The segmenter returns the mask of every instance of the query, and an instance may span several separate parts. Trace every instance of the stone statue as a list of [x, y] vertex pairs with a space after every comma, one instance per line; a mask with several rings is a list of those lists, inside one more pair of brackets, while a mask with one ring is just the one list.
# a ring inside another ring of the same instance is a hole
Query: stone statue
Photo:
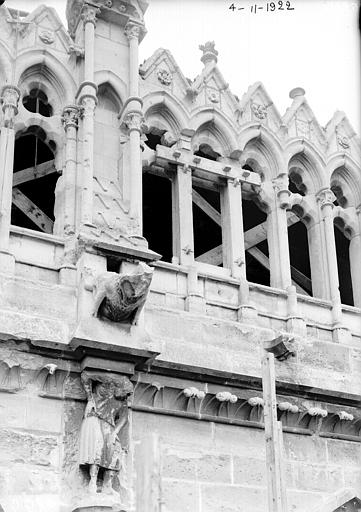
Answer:
[[81, 428], [80, 437], [80, 451], [79, 464], [86, 467], [90, 476], [89, 489], [90, 493], [96, 493], [98, 473], [100, 468], [104, 471], [103, 478], [102, 492], [109, 494], [113, 493], [112, 481], [115, 475], [119, 473], [122, 468], [125, 455], [127, 453], [129, 441], [127, 429], [128, 425], [128, 413], [129, 401], [133, 391], [133, 385], [127, 377], [111, 373], [91, 371], [85, 371], [80, 375], [87, 397], [87, 403]]
[[132, 274], [118, 274], [115, 272], [106, 272], [101, 274], [96, 277], [93, 290], [94, 296], [94, 306], [93, 315], [106, 318], [114, 322], [122, 322], [135, 323], [145, 303], [153, 274], [153, 269], [143, 263], [139, 263], [136, 272]]

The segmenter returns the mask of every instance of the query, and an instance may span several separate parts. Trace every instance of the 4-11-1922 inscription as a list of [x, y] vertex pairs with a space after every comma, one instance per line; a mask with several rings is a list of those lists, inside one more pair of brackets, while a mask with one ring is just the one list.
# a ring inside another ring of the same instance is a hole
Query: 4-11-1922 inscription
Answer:
[[[250, 13], [257, 13], [258, 10], [265, 10], [266, 12], [283, 11], [291, 11], [295, 10], [290, 1], [285, 1], [281, 1], [275, 2], [268, 2], [264, 5], [253, 4], [249, 6]], [[245, 10], [247, 8], [238, 6], [233, 2], [229, 7], [232, 12]]]

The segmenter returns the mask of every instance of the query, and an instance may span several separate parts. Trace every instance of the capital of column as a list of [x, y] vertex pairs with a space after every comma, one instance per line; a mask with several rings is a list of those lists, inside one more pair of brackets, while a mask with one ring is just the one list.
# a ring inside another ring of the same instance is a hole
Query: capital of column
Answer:
[[130, 42], [130, 40], [135, 40], [135, 38], [138, 42], [140, 35], [141, 31], [141, 27], [137, 24], [133, 23], [127, 23], [127, 25], [125, 27], [125, 34]]
[[92, 23], [95, 28], [97, 20], [97, 15], [101, 12], [99, 8], [93, 5], [87, 3], [83, 5], [81, 12], [81, 17], [83, 21], [84, 26], [84, 28], [87, 23]]
[[356, 209], [356, 214], [361, 217], [361, 204], [357, 206]]
[[71, 127], [78, 128], [78, 122], [80, 115], [80, 107], [76, 105], [69, 105], [64, 108], [62, 117], [62, 121], [65, 131], [66, 131]]
[[283, 173], [278, 176], [272, 180], [273, 187], [277, 195], [278, 201], [279, 199], [279, 204], [280, 208], [285, 209], [290, 207], [290, 199], [291, 193], [288, 188], [289, 184], [289, 179], [287, 174]]
[[336, 198], [334, 194], [331, 189], [330, 189], [326, 187], [320, 190], [316, 195], [317, 201], [320, 203], [321, 211], [324, 207], [329, 206], [334, 207], [334, 204], [333, 204], [336, 199]]
[[2, 109], [4, 114], [3, 123], [5, 127], [9, 128], [13, 128], [14, 124], [14, 120], [18, 112], [18, 104], [20, 96], [20, 90], [15, 86], [9, 85], [5, 85], [2, 91], [1, 97], [1, 101]]
[[144, 118], [143, 114], [139, 111], [131, 111], [133, 112], [129, 112], [125, 115], [123, 123], [127, 129], [131, 132], [134, 131], [138, 131], [141, 135], [145, 129]]

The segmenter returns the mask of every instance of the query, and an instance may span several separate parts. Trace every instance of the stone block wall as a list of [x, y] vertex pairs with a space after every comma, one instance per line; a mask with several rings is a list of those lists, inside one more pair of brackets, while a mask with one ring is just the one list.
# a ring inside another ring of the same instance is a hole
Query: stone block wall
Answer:
[[[242, 511], [267, 512], [267, 492], [264, 433], [262, 429], [242, 427], [152, 414], [135, 412], [133, 418], [133, 432], [135, 440], [144, 440], [151, 432], [159, 436], [161, 484], [161, 501], [168, 512], [235, 512]], [[350, 487], [357, 493], [361, 493], [361, 447], [359, 443], [348, 441], [289, 433], [284, 433], [284, 442], [286, 461], [286, 476], [289, 512], [306, 512], [314, 511], [336, 493]]]

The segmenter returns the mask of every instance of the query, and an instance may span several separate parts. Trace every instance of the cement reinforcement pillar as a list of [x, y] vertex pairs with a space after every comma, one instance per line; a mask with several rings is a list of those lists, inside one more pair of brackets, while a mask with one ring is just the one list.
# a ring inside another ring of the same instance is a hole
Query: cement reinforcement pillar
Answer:
[[13, 272], [15, 263], [14, 257], [9, 253], [12, 195], [14, 152], [15, 137], [14, 126], [14, 121], [18, 111], [18, 103], [20, 96], [20, 92], [18, 88], [7, 84], [2, 91], [1, 99], [3, 114], [3, 120], [0, 135], [0, 256], [1, 272]]

